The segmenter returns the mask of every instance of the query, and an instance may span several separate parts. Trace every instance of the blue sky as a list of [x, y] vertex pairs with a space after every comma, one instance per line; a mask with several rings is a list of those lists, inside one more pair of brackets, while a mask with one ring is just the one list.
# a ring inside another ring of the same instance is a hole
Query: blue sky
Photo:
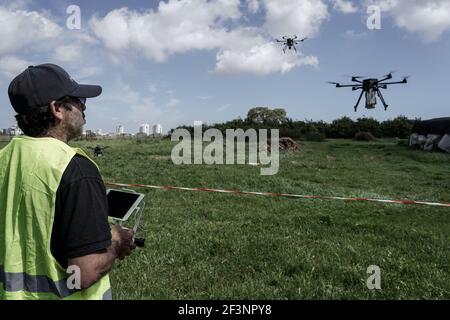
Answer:
[[[14, 125], [14, 116], [7, 94], [8, 83], [29, 65], [52, 62], [61, 65], [80, 83], [100, 84], [104, 90], [101, 96], [87, 102], [87, 129], [100, 129], [111, 133], [117, 125], [124, 125], [128, 132], [135, 133], [141, 123], [162, 124], [165, 132], [179, 124], [193, 124], [194, 120], [215, 123], [246, 116], [248, 109], [259, 106], [286, 108], [289, 117], [300, 120], [309, 119], [330, 121], [343, 116], [370, 117], [383, 120], [402, 115], [425, 118], [449, 116], [450, 92], [448, 77], [450, 49], [450, 0], [369, 0], [361, 1], [339, 0], [245, 0], [116, 1], [44, 1], [23, 0], [19, 1], [0, 1], [0, 36], [3, 41], [0, 45], [0, 129]], [[352, 111], [359, 93], [332, 87], [327, 81], [346, 81], [345, 75], [380, 76], [396, 69], [395, 79], [411, 74], [409, 85], [392, 87], [383, 93], [390, 107], [386, 113], [380, 106], [374, 110], [366, 110], [361, 103], [358, 113]], [[299, 53], [289, 52], [285, 54], [273, 40], [284, 35], [306, 36], [310, 39], [299, 46]], [[381, 30], [369, 30], [366, 25], [366, 10], [369, 5], [377, 5], [381, 10]], [[80, 6], [82, 22], [80, 30], [68, 30], [66, 8], [72, 4]]]

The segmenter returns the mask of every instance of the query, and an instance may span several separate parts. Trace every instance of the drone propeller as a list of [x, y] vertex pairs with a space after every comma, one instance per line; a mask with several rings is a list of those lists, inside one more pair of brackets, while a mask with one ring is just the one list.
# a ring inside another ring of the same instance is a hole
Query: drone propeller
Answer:
[[339, 85], [339, 83], [335, 82], [327, 82], [328, 84]]
[[385, 79], [386, 80], [392, 79], [393, 75], [393, 74], [397, 72], [398, 71], [394, 70], [392, 71], [391, 71], [387, 74], [383, 76]]
[[362, 79], [366, 77], [364, 76], [358, 76], [344, 75], [344, 77], [351, 78], [351, 81], [356, 82], [362, 82], [358, 79]]

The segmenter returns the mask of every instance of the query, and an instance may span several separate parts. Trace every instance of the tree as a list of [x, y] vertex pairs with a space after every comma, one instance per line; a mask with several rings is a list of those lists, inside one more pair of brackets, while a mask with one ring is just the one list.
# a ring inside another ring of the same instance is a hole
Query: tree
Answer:
[[369, 132], [376, 137], [380, 137], [381, 132], [380, 127], [380, 123], [376, 120], [372, 118], [358, 118], [356, 123], [357, 131], [362, 132]]
[[265, 107], [258, 107], [250, 109], [248, 112], [246, 120], [251, 123], [264, 124], [279, 125], [287, 122], [287, 115], [285, 110], [280, 108], [272, 109]]
[[341, 118], [333, 121], [331, 125], [331, 136], [334, 138], [353, 138], [356, 132], [355, 127], [353, 120], [348, 117], [343, 117]]

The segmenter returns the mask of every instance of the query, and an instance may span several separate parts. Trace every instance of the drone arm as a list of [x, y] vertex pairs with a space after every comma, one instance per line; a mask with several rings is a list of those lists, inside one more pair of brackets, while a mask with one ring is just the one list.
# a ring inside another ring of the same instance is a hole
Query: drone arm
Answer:
[[354, 87], [358, 85], [343, 85], [337, 84], [338, 89], [339, 88], [348, 87]]
[[392, 79], [392, 76], [386, 76], [386, 77], [378, 81], [379, 83], [384, 81]]
[[397, 82], [391, 82], [383, 83], [379, 83], [382, 85], [386, 85], [399, 84], [403, 84], [407, 83], [406, 78], [405, 80]]

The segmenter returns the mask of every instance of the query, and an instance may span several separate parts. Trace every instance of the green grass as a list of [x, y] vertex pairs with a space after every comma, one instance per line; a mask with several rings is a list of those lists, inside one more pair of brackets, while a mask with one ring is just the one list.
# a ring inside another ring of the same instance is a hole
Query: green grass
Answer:
[[[450, 299], [450, 208], [322, 200], [309, 200], [173, 191], [136, 189], [146, 194], [147, 205], [140, 235], [146, 237], [146, 247], [138, 250], [127, 259], [116, 264], [111, 274], [114, 298], [122, 299]], [[450, 202], [450, 155], [425, 152], [398, 145], [396, 140], [380, 140], [373, 142], [355, 142], [347, 140], [330, 140], [322, 143], [301, 142], [301, 151], [297, 153], [281, 153], [280, 170], [276, 176], [261, 176], [258, 166], [196, 165], [175, 166], [170, 159], [172, 142], [152, 140], [141, 143], [129, 140], [98, 142], [102, 145], [109, 145], [104, 157], [97, 160], [105, 181], [196, 187], [202, 187], [290, 193], [421, 200]], [[381, 290], [370, 291], [366, 288], [367, 269], [371, 264], [381, 267]], [[97, 142], [75, 142], [71, 145], [83, 147], [94, 146]]]

